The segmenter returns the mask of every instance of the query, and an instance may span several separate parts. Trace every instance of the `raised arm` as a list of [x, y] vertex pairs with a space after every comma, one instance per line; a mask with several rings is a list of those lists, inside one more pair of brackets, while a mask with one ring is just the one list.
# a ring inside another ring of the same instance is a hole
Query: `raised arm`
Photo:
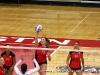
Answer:
[[38, 71], [40, 68], [36, 60], [37, 59], [33, 59], [34, 62], [36, 66], [35, 68], [27, 72], [26, 74], [31, 75]]
[[16, 74], [21, 75], [22, 75], [22, 74], [18, 68], [19, 64], [24, 60], [22, 55], [21, 58], [16, 64], [15, 63], [14, 69], [16, 73]]
[[14, 69], [17, 75], [18, 73], [20, 75], [21, 73], [19, 69], [18, 70], [18, 65], [23, 61], [21, 59], [15, 64]]
[[38, 47], [38, 43], [39, 45], [38, 40], [38, 33], [40, 33], [36, 31], [35, 40], [35, 47]]

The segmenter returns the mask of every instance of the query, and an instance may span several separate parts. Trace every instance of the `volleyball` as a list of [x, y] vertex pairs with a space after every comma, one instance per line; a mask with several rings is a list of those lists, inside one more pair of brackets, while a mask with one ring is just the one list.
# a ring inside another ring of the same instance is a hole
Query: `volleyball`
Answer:
[[39, 24], [35, 26], [35, 30], [39, 32], [42, 31], [43, 27], [42, 29], [42, 25]]

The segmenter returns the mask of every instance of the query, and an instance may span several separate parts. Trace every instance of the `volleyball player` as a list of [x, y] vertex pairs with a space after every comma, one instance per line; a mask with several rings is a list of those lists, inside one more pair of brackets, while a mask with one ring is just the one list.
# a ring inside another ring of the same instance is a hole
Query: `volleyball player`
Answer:
[[12, 75], [14, 67], [14, 66], [16, 62], [15, 54], [11, 51], [9, 47], [11, 45], [9, 44], [4, 45], [8, 47], [9, 48], [5, 48], [7, 49], [0, 55], [4, 58], [5, 63], [4, 66], [5, 64], [6, 73], [4, 74], [8, 75]]
[[4, 60], [1, 56], [0, 59], [0, 75], [5, 75], [5, 71], [4, 64]]
[[[84, 64], [83, 52], [81, 51], [75, 51], [76, 50], [80, 50], [79, 47], [79, 42], [77, 40], [74, 44], [74, 51], [71, 51], [69, 53], [66, 61], [68, 68], [68, 75], [73, 75], [73, 74], [75, 71], [77, 75], [82, 75], [82, 71], [84, 71]], [[82, 66], [83, 68], [81, 68], [81, 64], [82, 62]], [[70, 64], [69, 62], [70, 60]]]
[[16, 64], [14, 68], [15, 71], [17, 75], [32, 75], [40, 69], [40, 68], [36, 60], [35, 58], [34, 60], [34, 56], [32, 56], [32, 60], [33, 60], [36, 66], [35, 68], [28, 71], [27, 70], [27, 65], [28, 64], [24, 63], [21, 65], [21, 71], [18, 69], [18, 65], [23, 61], [23, 57], [21, 57], [21, 58]]
[[[47, 57], [50, 62], [51, 60], [50, 51], [46, 50], [36, 50], [35, 55], [35, 57], [40, 67], [39, 74], [42, 75], [46, 75], [47, 65]], [[48, 48], [50, 43], [49, 39], [45, 38], [47, 37], [42, 37], [40, 42], [38, 42], [38, 33], [40, 32], [36, 31], [35, 42], [35, 46], [38, 48]]]

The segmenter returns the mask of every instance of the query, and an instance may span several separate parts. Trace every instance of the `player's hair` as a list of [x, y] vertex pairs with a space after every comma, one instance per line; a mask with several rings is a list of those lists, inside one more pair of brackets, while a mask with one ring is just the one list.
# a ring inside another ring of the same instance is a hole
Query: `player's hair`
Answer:
[[[80, 44], [79, 41], [76, 41], [74, 42], [74, 46], [76, 42], [78, 43], [78, 46]], [[75, 50], [75, 47], [74, 48]], [[79, 50], [80, 50], [80, 49], [79, 48]]]
[[[46, 48], [48, 48], [50, 44], [50, 40], [46, 37], [41, 37], [44, 38], [46, 40], [47, 44], [46, 43]], [[41, 45], [41, 42], [39, 42], [39, 45]]]
[[42, 37], [45, 38], [46, 42], [47, 42], [46, 47], [48, 48], [50, 44], [50, 40], [46, 37]]
[[1, 59], [2, 58], [4, 58], [0, 56], [0, 61]]
[[74, 44], [77, 42], [79, 44], [80, 44], [79, 41], [75, 41]]
[[5, 44], [5, 46], [9, 46], [8, 45], [10, 46], [10, 44]]
[[23, 74], [26, 72], [27, 68], [27, 64], [23, 63], [21, 66], [21, 70]]

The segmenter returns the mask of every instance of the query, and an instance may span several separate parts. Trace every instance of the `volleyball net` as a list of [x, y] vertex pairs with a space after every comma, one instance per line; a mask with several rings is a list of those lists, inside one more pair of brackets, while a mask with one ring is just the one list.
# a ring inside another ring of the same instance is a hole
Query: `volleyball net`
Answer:
[[[11, 44], [11, 46], [9, 47], [7, 47], [3, 45], [0, 46], [0, 55], [4, 50], [5, 52], [6, 48], [10, 48], [10, 50], [16, 55], [16, 59], [17, 63], [21, 56], [25, 57], [24, 58], [24, 61], [22, 63], [24, 62], [25, 63], [28, 65], [28, 70], [32, 69], [34, 68], [34, 64], [32, 60], [31, 61], [31, 57], [35, 52], [35, 50], [49, 50], [51, 52], [51, 56], [52, 60], [50, 61], [48, 61], [46, 73], [48, 73], [45, 75], [64, 75], [64, 74], [68, 75], [68, 71], [66, 61], [69, 51], [73, 51], [72, 49], [74, 48], [70, 46], [60, 46], [57, 48], [36, 48], [31, 44], [25, 44], [27, 45], [23, 44]], [[100, 75], [100, 49], [98, 48], [80, 47], [81, 50], [79, 51], [82, 51], [84, 56], [85, 68], [84, 75]], [[33, 74], [36, 75], [38, 75], [38, 73]], [[15, 74], [16, 73], [12, 74], [15, 75]], [[20, 66], [19, 67], [20, 69]]]

